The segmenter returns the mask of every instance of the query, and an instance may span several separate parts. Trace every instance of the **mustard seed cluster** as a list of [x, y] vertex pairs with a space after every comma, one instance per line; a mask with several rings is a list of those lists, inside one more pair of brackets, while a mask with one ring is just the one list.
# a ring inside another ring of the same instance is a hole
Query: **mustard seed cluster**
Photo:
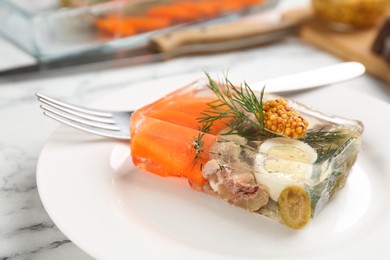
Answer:
[[287, 136], [291, 138], [300, 138], [307, 132], [308, 122], [300, 116], [298, 112], [293, 108], [288, 106], [286, 101], [283, 99], [276, 99], [274, 100], [265, 101], [263, 104], [264, 121], [266, 129], [275, 133]]

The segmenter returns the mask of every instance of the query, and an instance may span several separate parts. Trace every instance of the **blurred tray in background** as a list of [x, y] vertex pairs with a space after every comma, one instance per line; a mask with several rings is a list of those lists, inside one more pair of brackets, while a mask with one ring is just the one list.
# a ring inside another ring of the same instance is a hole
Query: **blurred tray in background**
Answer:
[[57, 60], [92, 52], [112, 53], [120, 49], [127, 49], [147, 44], [150, 37], [168, 32], [183, 26], [193, 26], [230, 21], [248, 13], [256, 13], [274, 6], [279, 0], [138, 0], [0, 0], [0, 32], [8, 39], [41, 61]]

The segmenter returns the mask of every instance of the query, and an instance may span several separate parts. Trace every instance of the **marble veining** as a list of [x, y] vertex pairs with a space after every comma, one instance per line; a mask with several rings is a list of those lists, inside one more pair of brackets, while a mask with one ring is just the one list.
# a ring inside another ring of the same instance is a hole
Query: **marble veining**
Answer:
[[[233, 82], [245, 80], [249, 82], [310, 69], [340, 62], [336, 58], [307, 45], [292, 37], [283, 41], [258, 48], [208, 56], [183, 57], [159, 63], [106, 70], [87, 70], [71, 74], [67, 68], [59, 72], [8, 77], [0, 80], [0, 260], [17, 259], [92, 259], [81, 250], [58, 229], [46, 212], [40, 200], [36, 184], [36, 167], [40, 152], [50, 134], [59, 124], [43, 116], [34, 93], [39, 92], [80, 104], [87, 104], [105, 95], [126, 87], [136, 86], [146, 80], [186, 74], [193, 79], [202, 75], [204, 70], [214, 74], [229, 71], [229, 76]], [[367, 76], [340, 85], [340, 87], [353, 88], [390, 102], [390, 89], [386, 84]]]
[[28, 258], [34, 255], [36, 255], [45, 250], [52, 250], [57, 248], [65, 244], [70, 243], [71, 243], [71, 241], [67, 239], [63, 239], [65, 240], [55, 241], [47, 245], [45, 245], [41, 247], [36, 248], [33, 250], [31, 250], [19, 253], [9, 255], [0, 257], [0, 260], [5, 260], [21, 258]]

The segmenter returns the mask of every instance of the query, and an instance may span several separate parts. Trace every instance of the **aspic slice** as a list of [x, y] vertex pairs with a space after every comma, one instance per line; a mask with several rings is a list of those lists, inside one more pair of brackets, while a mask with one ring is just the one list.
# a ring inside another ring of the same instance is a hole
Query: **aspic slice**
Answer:
[[224, 83], [218, 83], [209, 78], [207, 83], [200, 81], [180, 89], [136, 111], [131, 118], [131, 138], [130, 143], [133, 162], [139, 168], [163, 177], [185, 177], [193, 188], [216, 197], [249, 212], [265, 216], [294, 229], [300, 229], [308, 224], [311, 217], [316, 215], [333, 196], [340, 186], [338, 180], [345, 180], [359, 152], [363, 127], [359, 121], [340, 118], [323, 114], [287, 99], [252, 91], [248, 85], [235, 87], [228, 80]]

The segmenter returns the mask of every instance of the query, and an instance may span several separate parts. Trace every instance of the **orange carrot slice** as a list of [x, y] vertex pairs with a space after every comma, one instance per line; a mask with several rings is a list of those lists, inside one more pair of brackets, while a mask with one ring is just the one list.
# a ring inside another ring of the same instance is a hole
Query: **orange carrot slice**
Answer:
[[181, 9], [183, 13], [185, 13], [193, 15], [195, 20], [196, 19], [199, 20], [208, 16], [210, 12], [209, 8], [207, 8], [204, 6], [203, 5], [203, 9], [199, 2], [178, 2], [174, 4], [173, 3], [172, 7], [179, 8]]
[[[176, 101], [174, 100], [165, 105], [158, 108], [160, 110], [159, 113], [163, 113], [163, 111], [177, 111], [178, 115], [172, 114], [169, 116], [172, 117], [168, 119], [169, 115], [165, 114], [165, 117], [159, 119], [167, 120], [170, 122], [189, 127], [196, 127], [192, 129], [198, 130], [203, 124], [198, 123], [200, 118], [204, 117], [204, 111], [210, 108], [208, 103], [215, 99], [208, 97], [206, 98], [201, 98], [181, 100]], [[226, 127], [228, 120], [222, 119], [214, 123], [209, 132], [211, 134], [216, 134]], [[182, 114], [186, 114], [192, 116], [184, 118]], [[155, 115], [151, 117], [159, 118]], [[175, 117], [178, 119], [171, 119]], [[184, 120], [181, 123], [180, 120]], [[223, 107], [220, 108], [223, 109]]]
[[[145, 117], [138, 129], [134, 130], [130, 141], [133, 160], [136, 165], [146, 170], [151, 171], [156, 174], [163, 176], [180, 176], [185, 177], [195, 184], [200, 185], [204, 184], [204, 179], [201, 173], [201, 168], [200, 164], [204, 163], [208, 158], [207, 152], [202, 153], [202, 156], [197, 160], [195, 160], [196, 152], [193, 146], [193, 142], [198, 135], [198, 131], [185, 127], [172, 124], [146, 117]], [[214, 144], [217, 138], [216, 136], [205, 134], [203, 140], [203, 148], [205, 152]], [[132, 120], [131, 124], [138, 124]]]
[[192, 115], [179, 111], [171, 110], [158, 110], [160, 111], [155, 111], [148, 114], [147, 116], [167, 122], [186, 127], [196, 130], [201, 126], [194, 116], [190, 116]]
[[264, 2], [264, 0], [242, 0], [242, 2], [248, 5], [251, 5], [260, 4]]
[[209, 109], [209, 107], [208, 103], [214, 100], [215, 99], [207, 98], [198, 98], [196, 99], [189, 99], [191, 100], [186, 99], [174, 101], [171, 102], [161, 109], [166, 109], [182, 111], [183, 112], [193, 116], [197, 118], [202, 116], [202, 112], [208, 109]]
[[[179, 176], [187, 178], [194, 185], [202, 185], [205, 181], [201, 173], [201, 166], [208, 160], [210, 147], [215, 143], [218, 138], [216, 134], [226, 127], [226, 122], [222, 120], [215, 122], [208, 134], [203, 134], [198, 130], [202, 125], [198, 120], [204, 110], [209, 108], [208, 102], [215, 100], [211, 97], [201, 97], [189, 99], [185, 91], [180, 90], [173, 93], [180, 96], [170, 95], [138, 110], [131, 116], [131, 138], [130, 142], [133, 161], [136, 166], [161, 176]], [[202, 143], [201, 151], [197, 151], [194, 146], [197, 139], [202, 134]]]
[[129, 17], [125, 19], [126, 24], [133, 27], [138, 31], [149, 31], [161, 29], [169, 26], [171, 23], [170, 19], [169, 19], [162, 17]]
[[190, 12], [183, 10], [180, 6], [176, 6], [172, 5], [173, 6], [159, 6], [153, 7], [148, 10], [148, 16], [155, 17], [161, 17], [171, 19], [171, 21], [176, 22], [189, 22], [198, 20], [198, 14], [195, 12]]
[[197, 7], [201, 13], [205, 16], [210, 18], [218, 15], [221, 11], [221, 5], [209, 3], [209, 1], [203, 1], [198, 3], [197, 2]]
[[129, 24], [128, 25], [122, 17], [111, 16], [110, 16], [96, 20], [95, 24], [98, 29], [104, 32], [114, 36], [128, 36], [136, 34], [137, 32], [135, 28]]
[[223, 10], [226, 11], [238, 11], [244, 8], [245, 6], [245, 4], [239, 1], [235, 0], [224, 0]]

